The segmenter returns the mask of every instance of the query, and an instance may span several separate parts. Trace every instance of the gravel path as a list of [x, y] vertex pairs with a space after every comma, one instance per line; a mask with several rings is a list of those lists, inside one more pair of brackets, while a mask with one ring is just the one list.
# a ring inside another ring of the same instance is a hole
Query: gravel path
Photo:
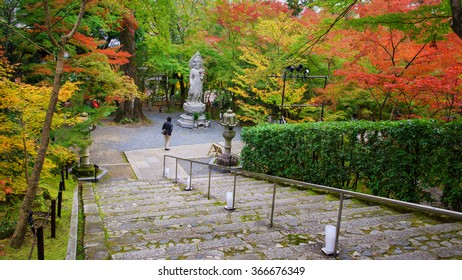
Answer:
[[[152, 125], [117, 125], [111, 120], [104, 121], [92, 134], [94, 141], [92, 145], [92, 150], [107, 149], [112, 149], [121, 152], [132, 150], [159, 148], [163, 147], [164, 141], [161, 133], [161, 126], [168, 116], [172, 117], [172, 122], [174, 125], [170, 146], [178, 146], [209, 143], [220, 142], [224, 141], [222, 134], [223, 128], [218, 121], [212, 121], [209, 128], [190, 129], [181, 127], [177, 124], [177, 120], [180, 118], [181, 112], [175, 113], [161, 113], [145, 111], [145, 116], [152, 121]], [[235, 127], [236, 137], [232, 140], [240, 140], [241, 127]]]
[[[164, 140], [161, 131], [162, 124], [166, 121], [167, 117], [171, 116], [174, 127], [170, 144], [173, 151], [176, 146], [183, 146], [212, 143], [221, 142], [225, 141], [222, 135], [223, 128], [218, 121], [211, 121], [211, 126], [207, 128], [192, 129], [180, 127], [177, 122], [183, 112], [171, 113], [161, 113], [150, 111], [145, 111], [145, 116], [151, 120], [151, 124], [147, 125], [137, 125], [133, 124], [125, 125], [120, 125], [114, 122], [112, 118], [103, 121], [92, 134], [93, 143], [90, 147], [90, 158], [91, 162], [96, 164], [110, 172], [106, 178], [117, 179], [135, 179], [136, 177], [126, 157], [126, 152], [152, 149], [159, 148], [163, 148]], [[236, 135], [233, 141], [240, 140], [241, 127], [235, 127]]]

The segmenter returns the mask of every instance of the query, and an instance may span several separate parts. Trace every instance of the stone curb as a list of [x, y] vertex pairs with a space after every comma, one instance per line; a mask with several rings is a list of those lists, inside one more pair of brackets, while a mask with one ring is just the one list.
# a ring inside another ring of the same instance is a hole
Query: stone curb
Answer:
[[70, 225], [69, 238], [67, 247], [66, 260], [76, 260], [77, 248], [78, 229], [78, 225], [79, 197], [79, 186], [77, 186], [74, 191], [72, 209]]
[[109, 259], [110, 257], [109, 253], [105, 244], [105, 234], [102, 221], [100, 215], [96, 202], [93, 188], [92, 184], [83, 184], [83, 199], [87, 202], [84, 206], [85, 228], [84, 245], [85, 257], [86, 259], [99, 260]]

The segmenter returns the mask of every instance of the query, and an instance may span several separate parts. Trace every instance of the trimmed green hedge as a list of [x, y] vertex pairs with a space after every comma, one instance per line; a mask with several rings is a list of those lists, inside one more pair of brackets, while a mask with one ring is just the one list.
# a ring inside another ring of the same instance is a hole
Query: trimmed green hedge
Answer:
[[442, 203], [455, 210], [462, 210], [462, 122], [440, 123], [436, 121], [419, 119], [394, 122], [371, 122], [365, 121], [343, 122], [327, 122], [281, 125], [264, 125], [242, 129], [241, 138], [246, 144], [241, 154], [244, 169], [257, 172], [344, 189], [359, 190], [365, 186], [372, 194], [411, 202], [430, 201], [429, 188], [435, 186], [443, 188]]

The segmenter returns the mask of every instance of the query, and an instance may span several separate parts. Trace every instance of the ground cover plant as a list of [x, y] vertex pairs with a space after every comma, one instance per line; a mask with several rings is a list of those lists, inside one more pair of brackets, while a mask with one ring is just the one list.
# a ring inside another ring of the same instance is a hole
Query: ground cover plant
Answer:
[[[50, 219], [44, 226], [44, 248], [46, 260], [64, 260], [66, 256], [69, 237], [70, 224], [73, 201], [74, 191], [78, 184], [74, 179], [69, 179], [65, 181], [65, 191], [63, 191], [63, 196], [61, 212], [61, 217], [56, 217], [56, 238], [51, 238]], [[37, 225], [45, 221], [51, 203], [51, 199], [57, 199], [59, 188], [59, 183], [62, 177], [58, 176], [52, 179], [47, 179], [42, 182], [40, 191], [37, 195], [32, 209], [35, 214], [34, 219]], [[37, 246], [31, 251], [32, 246], [34, 243], [34, 236], [32, 233], [30, 225], [28, 225], [24, 244], [20, 249], [11, 248], [8, 244], [12, 231], [8, 236], [4, 236], [0, 241], [0, 260], [33, 260], [37, 260]], [[10, 217], [10, 221], [15, 221], [17, 218], [17, 209], [21, 204], [20, 197], [12, 196], [8, 204], [4, 202], [0, 204], [0, 220], [4, 220], [7, 209], [11, 209], [12, 216]]]

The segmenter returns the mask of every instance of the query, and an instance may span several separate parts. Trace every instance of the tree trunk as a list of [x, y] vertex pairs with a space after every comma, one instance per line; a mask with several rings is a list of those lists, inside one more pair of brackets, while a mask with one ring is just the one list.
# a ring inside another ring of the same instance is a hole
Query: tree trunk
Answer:
[[126, 99], [119, 104], [116, 117], [115, 116], [115, 120], [116, 122], [120, 122], [125, 118], [127, 118], [132, 119], [134, 115], [133, 111], [132, 101], [127, 99]]
[[186, 98], [186, 86], [184, 82], [183, 76], [182, 74], [179, 78], [180, 88], [180, 98], [181, 102], [179, 103], [183, 104], [185, 102]]
[[[136, 49], [135, 36], [135, 32], [136, 26], [132, 19], [126, 18], [123, 23], [123, 29], [120, 34], [120, 42], [122, 46], [121, 50], [125, 51], [131, 54], [131, 56], [129, 59], [129, 63], [121, 66], [121, 70], [123, 70], [125, 74], [130, 77], [134, 80], [135, 84], [139, 85], [137, 74], [136, 64], [135, 57]], [[134, 98], [134, 100], [127, 99], [120, 103], [115, 120], [117, 122], [119, 122], [123, 119], [136, 120], [147, 120], [142, 110], [142, 102], [140, 98]]]
[[462, 7], [461, 0], [450, 0], [450, 4], [452, 13], [452, 17], [451, 26], [452, 30], [462, 39]]
[[52, 121], [58, 100], [58, 96], [61, 85], [61, 79], [64, 67], [64, 63], [65, 45], [73, 36], [79, 26], [85, 10], [86, 0], [82, 0], [79, 15], [71, 32], [65, 36], [62, 36], [60, 42], [56, 41], [52, 33], [51, 26], [51, 17], [48, 8], [48, 0], [43, 1], [45, 15], [47, 24], [47, 30], [48, 36], [52, 44], [58, 48], [57, 62], [55, 70], [54, 82], [49, 104], [45, 118], [40, 140], [40, 144], [28, 185], [19, 213], [19, 219], [12, 237], [10, 241], [10, 246], [14, 248], [19, 248], [23, 244], [26, 232], [28, 219], [28, 215], [32, 208], [32, 204], [35, 198], [41, 173], [45, 159], [49, 142]]
[[36, 160], [35, 161], [34, 166], [22, 204], [20, 209], [18, 222], [10, 242], [10, 247], [19, 248], [23, 243], [27, 227], [28, 214], [31, 210], [33, 201], [34, 201], [38, 186], [40, 175], [44, 162], [48, 146], [52, 120], [58, 99], [61, 78], [64, 66], [64, 48], [59, 49], [55, 74], [53, 88], [41, 136], [41, 141]]

